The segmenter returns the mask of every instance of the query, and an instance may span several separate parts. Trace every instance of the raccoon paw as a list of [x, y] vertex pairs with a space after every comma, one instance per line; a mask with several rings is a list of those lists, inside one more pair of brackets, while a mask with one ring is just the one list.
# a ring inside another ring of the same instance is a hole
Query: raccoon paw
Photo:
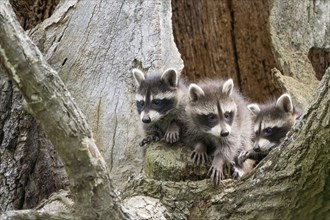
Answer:
[[242, 174], [238, 168], [237, 168], [235, 163], [232, 163], [231, 170], [231, 175], [232, 179], [239, 180], [241, 178]]
[[240, 176], [238, 172], [236, 171], [235, 170], [232, 174], [232, 179], [237, 180], [241, 179], [240, 178]]
[[167, 143], [168, 143], [172, 144], [177, 142], [178, 140], [179, 142], [180, 131], [180, 127], [174, 122], [172, 122], [166, 132], [163, 138], [163, 140]]
[[206, 152], [199, 152], [199, 151], [195, 149], [192, 153], [191, 155], [191, 159], [192, 159], [194, 165], [196, 166], [205, 164], [208, 160], [208, 156]]
[[242, 151], [239, 155], [237, 159], [237, 161], [239, 166], [243, 166], [241, 165], [249, 158], [250, 152], [251, 151]]
[[210, 179], [214, 182], [215, 185], [219, 185], [220, 181], [220, 180], [224, 179], [224, 175], [222, 169], [220, 169], [217, 167], [213, 165], [212, 165], [208, 172], [208, 175], [210, 175]]
[[179, 131], [168, 131], [164, 136], [163, 141], [164, 139], [166, 143], [170, 143], [171, 144], [176, 143], [179, 139]]
[[159, 137], [154, 135], [149, 135], [143, 139], [139, 144], [141, 147], [147, 144], [154, 142], [159, 141]]

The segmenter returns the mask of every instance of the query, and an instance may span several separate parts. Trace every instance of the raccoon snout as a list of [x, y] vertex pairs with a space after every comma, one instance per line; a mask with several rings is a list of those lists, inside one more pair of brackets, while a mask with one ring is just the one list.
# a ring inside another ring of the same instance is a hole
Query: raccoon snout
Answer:
[[257, 144], [253, 147], [253, 150], [256, 152], [260, 152], [261, 150], [260, 146]]
[[151, 121], [150, 117], [148, 115], [144, 115], [142, 119], [142, 122], [145, 123], [150, 123]]
[[229, 131], [227, 130], [223, 130], [224, 131], [221, 131], [220, 135], [222, 136], [220, 137], [225, 137], [229, 135]]

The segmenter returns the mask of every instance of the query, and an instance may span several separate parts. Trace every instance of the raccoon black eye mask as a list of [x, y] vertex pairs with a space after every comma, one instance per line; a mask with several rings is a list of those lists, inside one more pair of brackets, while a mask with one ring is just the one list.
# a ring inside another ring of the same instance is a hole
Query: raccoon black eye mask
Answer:
[[[233, 162], [238, 155], [240, 151], [252, 149], [251, 136], [252, 138], [252, 120], [249, 111], [246, 107], [247, 104], [241, 94], [233, 88], [233, 80], [230, 79], [226, 81], [207, 80], [197, 84], [191, 84], [189, 87], [189, 102], [186, 108], [189, 123], [188, 130], [190, 137], [187, 142], [187, 145], [193, 145], [194, 147], [191, 157], [195, 165], [203, 164], [208, 159], [204, 157], [210, 149], [214, 149], [212, 153], [214, 157], [211, 167], [208, 172], [212, 181], [217, 185], [221, 180], [230, 177], [227, 175], [239, 176], [245, 173], [238, 174], [226, 174], [223, 169], [228, 166], [232, 166]], [[246, 165], [242, 163], [234, 165], [242, 168]]]
[[271, 149], [279, 145], [285, 137], [288, 131], [290, 130], [299, 114], [292, 104], [291, 98], [289, 94], [282, 94], [275, 103], [265, 104], [260, 106], [257, 104], [251, 104], [247, 106], [255, 118], [255, 122], [254, 129], [255, 129], [254, 146], [253, 150], [242, 152], [239, 157], [239, 160], [243, 161], [247, 159], [252, 159], [259, 163], [268, 153]]
[[137, 87], [136, 98], [136, 106], [145, 135], [145, 138], [139, 143], [140, 147], [158, 140], [163, 140], [167, 143], [171, 144], [175, 143], [179, 140], [182, 129], [182, 124], [180, 117], [177, 115], [183, 115], [184, 109], [180, 104], [182, 100], [182, 95], [185, 92], [181, 92], [187, 89], [182, 83], [179, 83], [179, 76], [175, 69], [167, 69], [162, 74], [154, 73], [147, 74], [146, 76], [139, 69], [133, 69], [133, 76], [136, 82]]

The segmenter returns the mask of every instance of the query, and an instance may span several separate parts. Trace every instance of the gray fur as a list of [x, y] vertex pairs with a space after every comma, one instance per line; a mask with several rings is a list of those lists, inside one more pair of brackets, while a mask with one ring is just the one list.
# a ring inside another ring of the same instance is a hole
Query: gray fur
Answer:
[[[193, 147], [198, 147], [198, 149], [194, 149], [192, 157], [194, 163], [198, 165], [204, 161], [205, 149], [209, 155], [210, 154], [214, 155], [212, 166], [209, 171], [212, 180], [218, 185], [220, 180], [225, 178], [225, 175], [223, 171], [226, 166], [231, 166], [241, 151], [252, 149], [251, 136], [252, 138], [252, 122], [251, 115], [247, 107], [247, 103], [241, 94], [233, 88], [232, 80], [222, 81], [209, 80], [199, 83], [198, 87], [202, 90], [205, 95], [201, 96], [197, 96], [193, 95], [194, 99], [191, 98], [186, 108], [187, 118], [187, 132], [186, 145]], [[211, 113], [218, 114], [216, 106], [220, 104], [220, 108], [228, 111], [233, 110], [233, 119], [231, 125], [229, 126], [224, 119], [220, 119], [214, 127], [222, 124], [221, 131], [225, 125], [230, 130], [229, 135], [225, 137], [217, 136], [210, 134], [211, 127], [204, 124], [204, 122], [198, 119], [197, 115]], [[204, 152], [200, 150], [204, 148]], [[189, 88], [196, 88], [195, 86]], [[188, 92], [191, 94], [192, 90]]]
[[[134, 69], [133, 74], [137, 84], [137, 89], [136, 93], [139, 98], [137, 98], [137, 109], [140, 116], [141, 123], [146, 137], [140, 142], [140, 147], [154, 141], [163, 140], [168, 143], [172, 144], [178, 141], [183, 130], [183, 123], [178, 116], [184, 114], [184, 104], [187, 99], [187, 88], [183, 81], [184, 80], [179, 80], [179, 75], [175, 69], [168, 69], [161, 74], [154, 72], [150, 72], [145, 76], [141, 76], [141, 71]], [[164, 104], [163, 104], [158, 108], [154, 103], [156, 99], [168, 101]], [[144, 105], [139, 105], [139, 101], [144, 101]], [[154, 98], [156, 97], [162, 97], [160, 98]]]
[[249, 103], [248, 108], [254, 116], [257, 116], [260, 112], [261, 111], [259, 105], [254, 103], [252, 104], [250, 104]]
[[138, 69], [134, 69], [132, 70], [133, 76], [137, 85], [139, 86], [141, 83], [141, 82], [145, 80], [145, 78], [143, 72]]
[[259, 163], [262, 159], [268, 155], [269, 151], [280, 144], [286, 136], [287, 132], [291, 129], [297, 118], [300, 114], [300, 110], [294, 107], [291, 99], [290, 95], [285, 93], [286, 94], [281, 95], [276, 102], [267, 103], [262, 105], [252, 104], [258, 106], [259, 110], [257, 111], [249, 105], [249, 109], [255, 114], [254, 128], [255, 136], [255, 141], [254, 146], [252, 150], [242, 152], [237, 159], [240, 161], [244, 161], [247, 159], [252, 159]]
[[169, 85], [173, 87], [176, 87], [178, 84], [179, 77], [178, 74], [175, 69], [171, 68], [170, 68], [166, 70], [165, 70], [163, 74], [161, 75], [161, 79], [163, 80]]
[[197, 100], [201, 97], [205, 95], [202, 89], [197, 85], [193, 83], [189, 85], [189, 95], [190, 101], [194, 101], [193, 102]]
[[287, 112], [293, 112], [293, 106], [292, 101], [290, 95], [285, 93], [286, 94], [281, 95], [278, 99], [276, 103], [276, 106], [282, 110], [282, 111]]

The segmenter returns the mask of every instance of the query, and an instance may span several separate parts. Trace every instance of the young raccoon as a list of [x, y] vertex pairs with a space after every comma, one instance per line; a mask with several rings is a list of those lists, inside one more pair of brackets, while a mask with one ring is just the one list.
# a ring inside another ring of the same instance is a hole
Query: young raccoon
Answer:
[[282, 94], [275, 103], [260, 105], [260, 108], [258, 104], [252, 104], [248, 105], [248, 107], [255, 117], [254, 129], [255, 135], [255, 141], [253, 149], [246, 151], [242, 152], [239, 156], [238, 160], [243, 161], [247, 159], [252, 159], [259, 163], [269, 152], [273, 148], [281, 143], [285, 137], [287, 133], [292, 127], [300, 113], [296, 110], [292, 103], [291, 97], [287, 94]]
[[[246, 106], [247, 104], [242, 95], [234, 89], [232, 78], [224, 82], [211, 80], [203, 82], [198, 85], [192, 83], [189, 87], [189, 102], [186, 108], [187, 118], [187, 133], [188, 139], [186, 145], [192, 144], [195, 148], [192, 154], [192, 161], [197, 165], [205, 163], [208, 154], [213, 151], [214, 158], [209, 173], [215, 184], [219, 184], [220, 180], [225, 178], [224, 168], [231, 167], [234, 161], [242, 150], [246, 151], [253, 148], [251, 140], [252, 134], [252, 121], [250, 113]], [[241, 169], [248, 164], [237, 164]]]
[[185, 85], [179, 81], [178, 73], [173, 69], [168, 69], [160, 75], [152, 72], [145, 76], [139, 69], [134, 69], [132, 70], [137, 86], [138, 86], [136, 94], [136, 104], [138, 113], [143, 124], [143, 129], [146, 136], [138, 145], [143, 146], [151, 142], [161, 140], [161, 139], [168, 143], [174, 143], [178, 141], [182, 130], [182, 124], [180, 120], [180, 114], [183, 114], [185, 108], [180, 105], [184, 105], [181, 101], [183, 100], [187, 90]]

